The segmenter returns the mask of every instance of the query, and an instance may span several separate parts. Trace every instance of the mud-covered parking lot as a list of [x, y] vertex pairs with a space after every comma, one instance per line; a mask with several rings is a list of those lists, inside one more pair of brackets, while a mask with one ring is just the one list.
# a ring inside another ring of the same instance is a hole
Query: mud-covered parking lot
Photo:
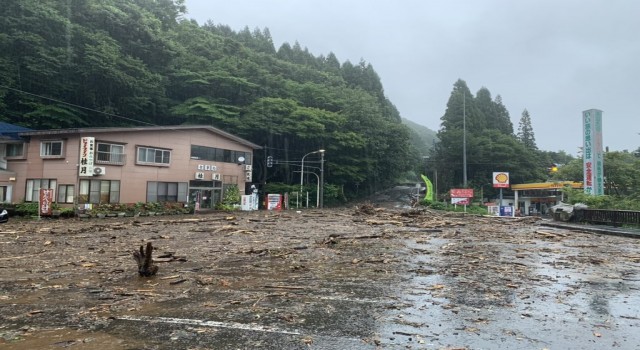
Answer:
[[[474, 349], [640, 349], [640, 274], [640, 247], [635, 239], [541, 227], [539, 218], [507, 219], [446, 214], [423, 210], [382, 209], [365, 206], [346, 209], [274, 212], [235, 212], [191, 216], [23, 221], [13, 220], [0, 226], [0, 349]], [[131, 252], [152, 241], [158, 273], [152, 277], [139, 277]]]

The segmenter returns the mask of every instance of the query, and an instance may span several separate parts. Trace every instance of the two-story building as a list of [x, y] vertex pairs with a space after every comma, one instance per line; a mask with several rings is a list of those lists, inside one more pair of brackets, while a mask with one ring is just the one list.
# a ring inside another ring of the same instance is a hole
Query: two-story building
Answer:
[[242, 193], [246, 183], [251, 182], [253, 151], [262, 147], [211, 126], [182, 126], [121, 127], [89, 128], [46, 130], [25, 130], [17, 132], [18, 138], [8, 138], [2, 141], [4, 169], [0, 174], [0, 188], [5, 196], [1, 199], [6, 203], [37, 202], [40, 188], [54, 189], [54, 201], [63, 206], [106, 203], [167, 202], [184, 202], [198, 200], [201, 208], [210, 208], [222, 200], [223, 191], [228, 186], [236, 184]]

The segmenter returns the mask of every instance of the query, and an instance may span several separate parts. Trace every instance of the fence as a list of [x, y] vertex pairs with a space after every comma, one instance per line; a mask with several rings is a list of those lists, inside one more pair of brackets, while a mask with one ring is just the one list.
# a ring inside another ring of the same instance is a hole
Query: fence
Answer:
[[576, 210], [576, 221], [597, 224], [601, 224], [617, 226], [629, 225], [634, 226], [640, 226], [640, 211], [616, 210], [590, 209]]

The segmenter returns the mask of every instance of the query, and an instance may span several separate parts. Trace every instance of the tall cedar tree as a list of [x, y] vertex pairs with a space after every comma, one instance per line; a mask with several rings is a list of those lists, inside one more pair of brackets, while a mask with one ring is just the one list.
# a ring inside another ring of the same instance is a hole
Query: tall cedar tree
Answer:
[[524, 145], [527, 150], [538, 150], [535, 140], [534, 132], [532, 127], [531, 120], [529, 113], [526, 108], [524, 109], [521, 116], [519, 124], [517, 137], [520, 142]]

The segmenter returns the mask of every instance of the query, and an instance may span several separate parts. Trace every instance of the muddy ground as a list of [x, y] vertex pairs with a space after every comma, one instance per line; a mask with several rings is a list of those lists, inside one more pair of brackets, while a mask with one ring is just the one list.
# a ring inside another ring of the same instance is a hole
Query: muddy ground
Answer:
[[[366, 205], [344, 209], [273, 212], [241, 212], [145, 218], [67, 219], [31, 221], [12, 220], [0, 226], [0, 349], [476, 349], [640, 349], [640, 246], [635, 239], [547, 228], [539, 218], [512, 219], [449, 214], [425, 210], [378, 208]], [[158, 274], [150, 278], [139, 277], [131, 252], [152, 241]]]

